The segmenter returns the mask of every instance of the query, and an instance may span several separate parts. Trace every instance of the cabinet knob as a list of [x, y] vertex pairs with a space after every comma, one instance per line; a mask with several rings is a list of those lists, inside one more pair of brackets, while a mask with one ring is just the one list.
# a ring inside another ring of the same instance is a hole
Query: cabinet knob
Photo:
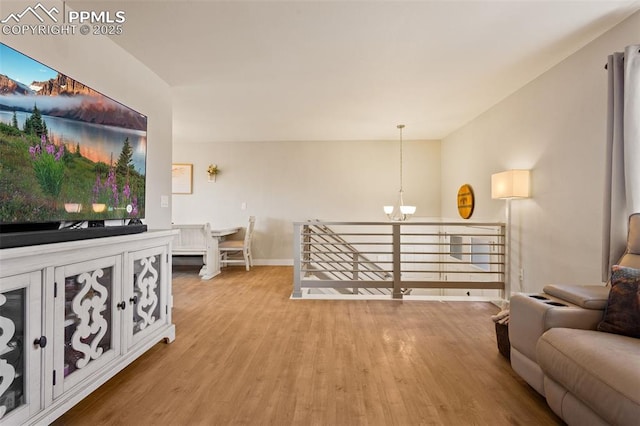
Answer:
[[126, 304], [125, 301], [120, 302], [122, 303], [116, 304], [116, 307], [122, 310], [124, 310], [126, 308]]
[[41, 338], [35, 339], [34, 344], [36, 346], [40, 346], [38, 347], [42, 348], [46, 347], [47, 343], [47, 338], [44, 336], [39, 337]]
[[138, 297], [136, 294], [134, 297], [130, 298], [130, 302], [135, 305], [136, 304], [138, 303]]

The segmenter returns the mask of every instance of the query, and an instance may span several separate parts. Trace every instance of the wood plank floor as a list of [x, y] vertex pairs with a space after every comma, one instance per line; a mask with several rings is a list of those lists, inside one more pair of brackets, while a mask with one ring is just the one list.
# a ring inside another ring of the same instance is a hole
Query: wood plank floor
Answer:
[[212, 281], [199, 281], [196, 268], [175, 268], [173, 276], [174, 312], [178, 338], [171, 344], [160, 343], [56, 421], [57, 425], [563, 425], [546, 405], [545, 400], [513, 373], [508, 362], [497, 351], [494, 326], [489, 317], [499, 309], [489, 303], [469, 302], [290, 300], [292, 268], [263, 266], [247, 272], [241, 267], [230, 267]]

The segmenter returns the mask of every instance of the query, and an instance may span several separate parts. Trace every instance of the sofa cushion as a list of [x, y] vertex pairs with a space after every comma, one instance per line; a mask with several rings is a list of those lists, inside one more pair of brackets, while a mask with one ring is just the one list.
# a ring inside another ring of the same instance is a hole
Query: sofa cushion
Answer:
[[590, 330], [582, 330], [562, 328], [553, 328], [544, 333], [537, 343], [537, 360], [544, 374], [562, 386], [610, 424], [635, 424], [640, 417], [640, 370], [639, 366], [640, 340], [630, 337]]
[[640, 338], [640, 270], [616, 265], [612, 267], [611, 284], [607, 305], [602, 322], [599, 323], [598, 330], [606, 332], [620, 334], [633, 337]]

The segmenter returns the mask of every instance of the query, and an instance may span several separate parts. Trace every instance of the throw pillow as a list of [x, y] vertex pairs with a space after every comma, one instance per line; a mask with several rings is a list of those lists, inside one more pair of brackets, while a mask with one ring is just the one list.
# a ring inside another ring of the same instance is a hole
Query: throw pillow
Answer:
[[607, 304], [602, 322], [600, 322], [597, 328], [601, 331], [629, 336], [631, 337], [640, 338], [640, 270], [632, 268], [616, 265], [612, 267], [611, 286]]

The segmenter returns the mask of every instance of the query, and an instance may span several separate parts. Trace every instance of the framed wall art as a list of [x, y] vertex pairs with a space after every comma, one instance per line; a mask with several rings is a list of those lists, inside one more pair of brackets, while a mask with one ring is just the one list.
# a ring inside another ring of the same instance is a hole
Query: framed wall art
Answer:
[[172, 194], [192, 194], [193, 190], [192, 181], [193, 183], [193, 164], [187, 164], [174, 163], [172, 166]]

